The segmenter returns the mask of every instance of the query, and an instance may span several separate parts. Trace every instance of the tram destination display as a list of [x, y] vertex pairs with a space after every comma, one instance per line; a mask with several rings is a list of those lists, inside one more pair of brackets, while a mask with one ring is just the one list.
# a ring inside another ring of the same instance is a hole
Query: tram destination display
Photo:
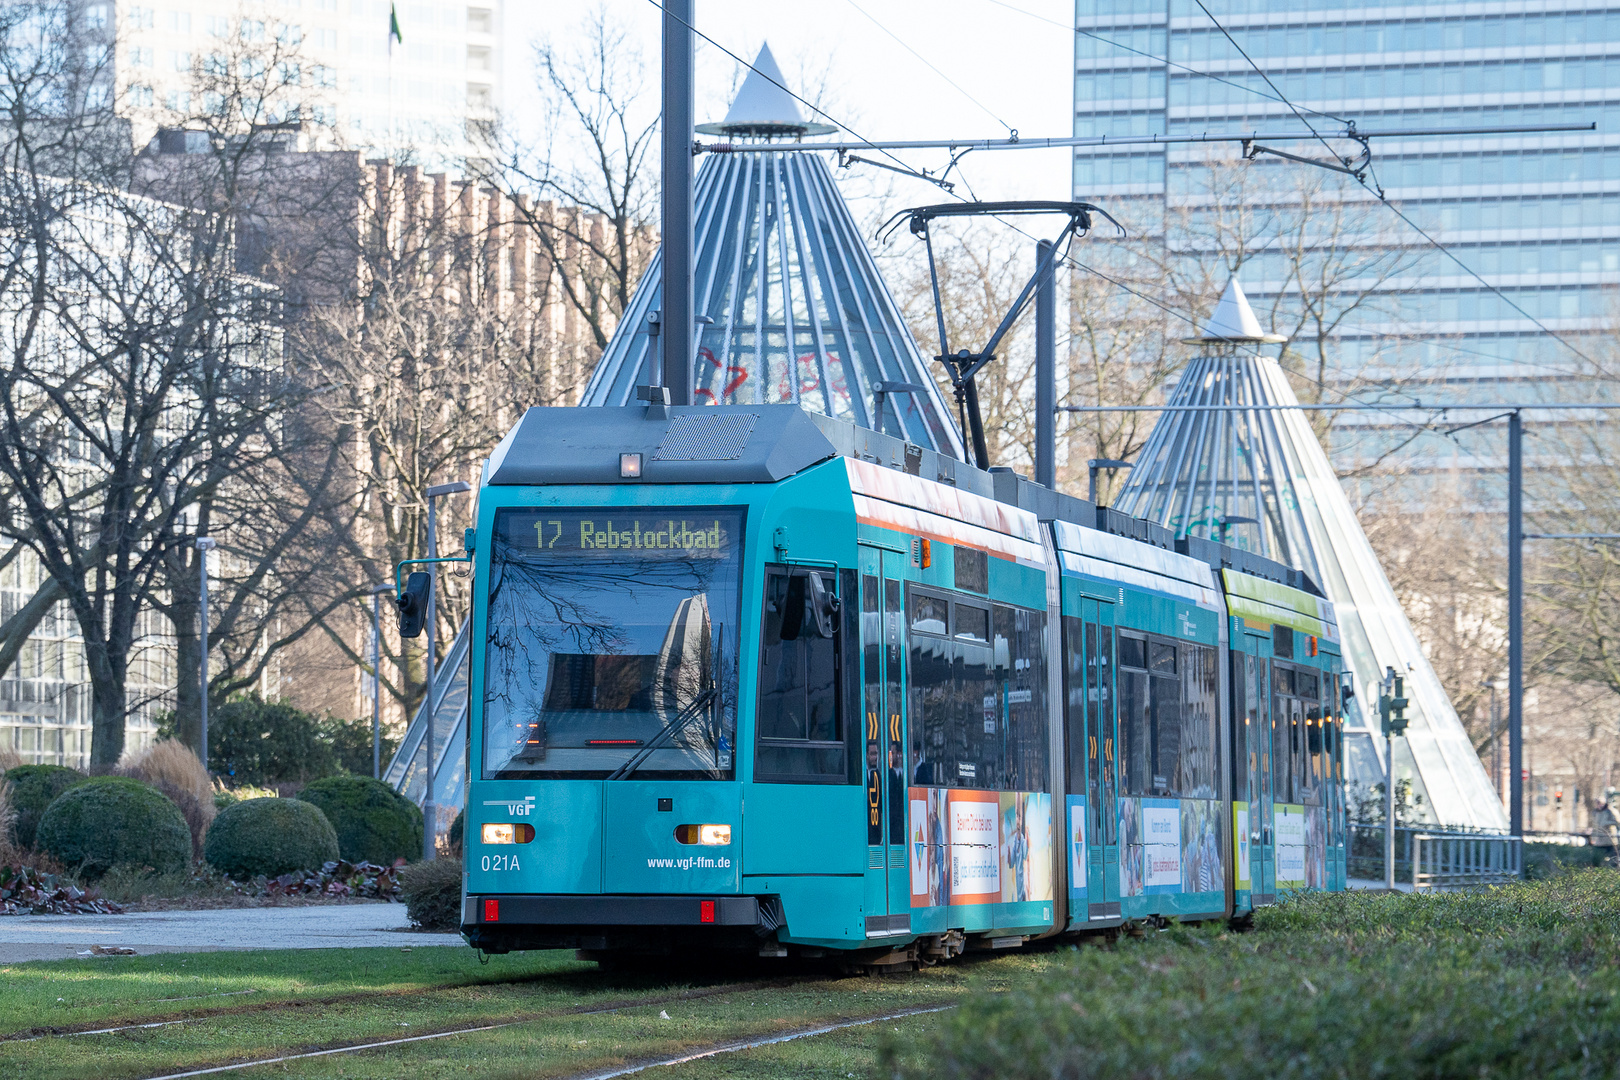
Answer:
[[647, 558], [702, 558], [725, 559], [735, 556], [740, 538], [738, 514], [731, 510], [682, 510], [671, 512], [628, 512], [608, 508], [585, 511], [505, 511], [498, 517], [497, 536], [511, 555], [526, 553]]

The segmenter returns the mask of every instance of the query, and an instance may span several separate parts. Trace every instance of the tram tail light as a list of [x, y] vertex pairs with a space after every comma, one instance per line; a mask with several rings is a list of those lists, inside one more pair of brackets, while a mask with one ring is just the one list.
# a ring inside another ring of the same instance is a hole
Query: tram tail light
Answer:
[[484, 844], [527, 844], [533, 840], [535, 833], [533, 826], [526, 823], [488, 823], [481, 826], [481, 839]]
[[690, 845], [725, 846], [731, 844], [731, 826], [723, 824], [684, 824], [676, 827], [674, 834], [678, 843]]
[[484, 902], [484, 922], [500, 922], [499, 903], [497, 899], [486, 899]]
[[715, 911], [715, 901], [711, 900], [700, 901], [700, 923], [714, 923], [716, 918]]

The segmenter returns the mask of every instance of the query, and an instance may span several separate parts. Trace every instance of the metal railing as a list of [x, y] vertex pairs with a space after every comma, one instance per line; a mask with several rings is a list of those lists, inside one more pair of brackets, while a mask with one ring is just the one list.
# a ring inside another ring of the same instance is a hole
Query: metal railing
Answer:
[[1412, 836], [1412, 882], [1414, 891], [1454, 889], [1511, 882], [1519, 879], [1523, 872], [1523, 838], [1503, 835], [1485, 836], [1422, 832]]
[[[1463, 829], [1397, 825], [1395, 842], [1394, 877], [1396, 882], [1417, 888], [1462, 887], [1466, 884], [1483, 884], [1516, 879], [1523, 871], [1523, 851], [1521, 842], [1501, 834]], [[1511, 876], [1481, 880], [1460, 881], [1455, 885], [1418, 885], [1415, 873], [1452, 873], [1450, 862], [1443, 869], [1435, 860], [1457, 855], [1457, 873], [1491, 865], [1488, 861], [1492, 856], [1477, 848], [1445, 853], [1435, 846], [1439, 840], [1486, 844], [1512, 841], [1514, 852], [1500, 855], [1500, 865], [1513, 867]], [[1384, 850], [1385, 825], [1379, 823], [1349, 822], [1348, 873], [1349, 878], [1380, 882], [1385, 879]], [[1419, 853], [1418, 836], [1424, 837], [1428, 850]], [[1421, 853], [1424, 865], [1416, 865]]]

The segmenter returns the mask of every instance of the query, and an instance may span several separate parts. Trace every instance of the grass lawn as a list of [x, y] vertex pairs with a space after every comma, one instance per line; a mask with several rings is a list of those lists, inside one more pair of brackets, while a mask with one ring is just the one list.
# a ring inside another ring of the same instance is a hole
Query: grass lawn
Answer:
[[[103, 1034], [56, 1035], [0, 1041], [0, 1065], [34, 1080], [90, 1076], [111, 1080], [487, 1024], [511, 1025], [486, 1032], [276, 1065], [281, 1074], [327, 1077], [559, 1076], [857, 1017], [967, 999], [975, 993], [1002, 991], [1061, 960], [1053, 953], [996, 957], [898, 978], [782, 978], [759, 973], [685, 971], [678, 976], [608, 974], [565, 953], [512, 954], [481, 966], [471, 950], [421, 948], [189, 954], [11, 965], [0, 969], [0, 1036], [180, 1020], [166, 1026]], [[860, 1075], [876, 1058], [879, 1031], [866, 1027], [689, 1066], [726, 1075]]]
[[611, 975], [562, 953], [515, 954], [481, 965], [470, 951], [434, 948], [195, 954], [13, 965], [0, 969], [0, 1033], [168, 1019], [184, 1023], [112, 1034], [0, 1041], [0, 1065], [33, 1080], [87, 1076], [111, 1080], [487, 1024], [495, 1030], [277, 1064], [277, 1074], [310, 1077], [565, 1077], [849, 1019], [939, 1004], [956, 1004], [954, 1011], [891, 1020], [662, 1068], [648, 1075], [675, 1080], [707, 1078], [1140, 1077], [1594, 1077], [1620, 1074], [1620, 872], [1596, 870], [1484, 892], [1435, 896], [1320, 895], [1299, 897], [1257, 916], [1252, 932], [1191, 926], [1040, 952], [989, 955], [903, 977], [837, 978], [681, 971], [678, 975]]

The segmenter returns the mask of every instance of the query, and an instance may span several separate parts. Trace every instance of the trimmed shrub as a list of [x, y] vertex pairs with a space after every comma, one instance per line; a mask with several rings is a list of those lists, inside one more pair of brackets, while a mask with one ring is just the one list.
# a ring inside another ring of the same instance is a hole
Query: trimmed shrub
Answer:
[[272, 877], [297, 870], [317, 870], [325, 863], [340, 858], [337, 837], [330, 822], [316, 805], [295, 799], [259, 798], [234, 803], [221, 810], [208, 832], [203, 853], [209, 865], [233, 878]]
[[184, 817], [174, 803], [149, 785], [124, 777], [98, 777], [75, 784], [52, 801], [39, 821], [35, 842], [42, 851], [89, 876], [98, 876], [114, 866], [149, 867], [163, 874], [183, 869], [191, 864], [191, 835]]
[[17, 815], [15, 827], [16, 844], [24, 848], [31, 848], [35, 846], [37, 828], [41, 817], [51, 802], [69, 787], [86, 779], [84, 775], [73, 769], [54, 765], [21, 765], [6, 771], [3, 778], [11, 784], [11, 804]]
[[451, 930], [459, 928], [461, 915], [462, 861], [458, 858], [441, 857], [406, 867], [400, 874], [401, 891], [407, 906], [407, 914], [412, 923], [424, 929]]
[[389, 866], [398, 858], [413, 860], [420, 857], [423, 844], [423, 816], [421, 810], [386, 784], [368, 777], [340, 776], [314, 781], [303, 788], [296, 798], [320, 807], [336, 832], [341, 858], [351, 862], [368, 862]]

